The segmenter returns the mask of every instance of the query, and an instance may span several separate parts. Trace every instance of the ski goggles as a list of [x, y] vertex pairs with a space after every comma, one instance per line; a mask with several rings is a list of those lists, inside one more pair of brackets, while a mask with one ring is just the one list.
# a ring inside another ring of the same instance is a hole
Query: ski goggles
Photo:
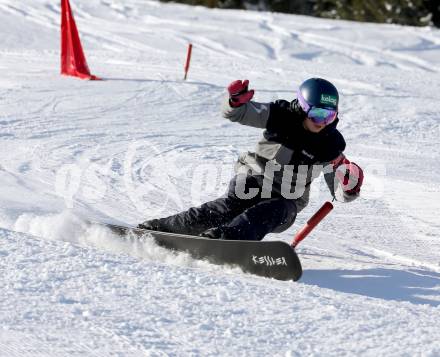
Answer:
[[311, 119], [315, 124], [322, 124], [327, 125], [333, 122], [336, 118], [338, 113], [336, 109], [330, 108], [323, 108], [309, 105], [302, 96], [299, 90], [297, 96], [299, 103], [301, 107], [307, 115], [307, 117]]

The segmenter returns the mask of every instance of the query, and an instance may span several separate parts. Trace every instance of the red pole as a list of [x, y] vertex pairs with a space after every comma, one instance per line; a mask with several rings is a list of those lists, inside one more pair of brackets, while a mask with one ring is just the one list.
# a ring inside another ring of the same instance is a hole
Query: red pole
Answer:
[[185, 71], [184, 80], [186, 80], [190, 64], [192, 51], [192, 45], [191, 42], [188, 46], [188, 48], [186, 62], [184, 69]]
[[327, 201], [307, 222], [300, 231], [296, 234], [292, 243], [291, 244], [294, 248], [317, 226], [324, 217], [328, 215], [333, 208], [333, 204]]

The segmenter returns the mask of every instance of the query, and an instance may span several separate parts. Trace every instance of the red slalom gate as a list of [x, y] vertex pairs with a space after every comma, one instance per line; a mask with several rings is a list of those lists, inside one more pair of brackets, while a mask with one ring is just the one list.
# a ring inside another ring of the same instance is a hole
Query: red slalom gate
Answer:
[[186, 62], [184, 69], [185, 72], [184, 76], [184, 80], [186, 80], [189, 69], [191, 59], [192, 51], [192, 46], [191, 42], [188, 46]]
[[99, 78], [90, 74], [90, 73], [82, 47], [74, 18], [70, 6], [69, 0], [61, 0], [61, 74], [77, 77], [82, 79], [99, 80]]
[[290, 245], [295, 248], [324, 218], [328, 215], [333, 208], [333, 204], [327, 201], [306, 223], [300, 231], [295, 235], [294, 239]]

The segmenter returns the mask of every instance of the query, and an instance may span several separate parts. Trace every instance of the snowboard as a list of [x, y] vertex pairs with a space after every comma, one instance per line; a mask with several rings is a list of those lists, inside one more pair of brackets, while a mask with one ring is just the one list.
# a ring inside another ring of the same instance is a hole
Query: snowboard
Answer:
[[195, 236], [153, 231], [131, 227], [122, 226], [110, 224], [94, 223], [105, 227], [121, 237], [136, 238], [146, 238], [151, 237], [158, 245], [171, 250], [179, 252], [185, 252], [196, 259], [202, 259], [214, 264], [235, 266], [241, 268], [244, 272], [254, 274], [260, 276], [281, 280], [291, 280], [295, 281], [299, 280], [302, 274], [302, 267], [299, 259], [293, 247], [285, 242], [279, 241], [254, 241], [232, 240], [218, 240]]

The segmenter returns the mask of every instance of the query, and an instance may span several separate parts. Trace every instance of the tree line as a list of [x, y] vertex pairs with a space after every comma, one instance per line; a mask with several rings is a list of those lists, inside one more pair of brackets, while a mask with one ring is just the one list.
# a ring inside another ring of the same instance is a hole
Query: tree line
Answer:
[[[240, 9], [247, 9], [288, 13], [313, 16], [325, 18], [349, 20], [365, 22], [388, 23], [416, 26], [433, 26], [440, 27], [440, 0], [173, 0], [171, 1], [195, 5], [200, 5], [215, 8]], [[166, 2], [171, 0], [160, 0]]]

